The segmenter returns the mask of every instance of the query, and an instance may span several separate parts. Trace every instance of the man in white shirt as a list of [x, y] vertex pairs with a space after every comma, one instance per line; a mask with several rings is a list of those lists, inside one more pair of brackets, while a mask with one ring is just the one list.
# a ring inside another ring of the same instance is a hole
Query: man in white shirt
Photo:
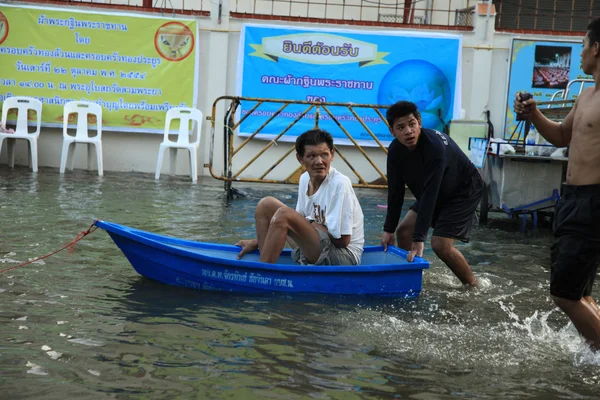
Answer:
[[301, 134], [296, 141], [296, 157], [306, 170], [300, 178], [296, 211], [274, 197], [265, 197], [259, 201], [255, 214], [257, 238], [249, 240], [242, 240], [235, 244], [242, 247], [237, 259], [249, 252], [260, 248], [260, 262], [276, 263], [287, 241], [294, 250], [291, 258], [304, 265], [360, 265], [364, 243], [364, 217], [349, 178], [330, 166], [334, 156], [333, 139], [328, 132], [318, 129], [314, 129]]

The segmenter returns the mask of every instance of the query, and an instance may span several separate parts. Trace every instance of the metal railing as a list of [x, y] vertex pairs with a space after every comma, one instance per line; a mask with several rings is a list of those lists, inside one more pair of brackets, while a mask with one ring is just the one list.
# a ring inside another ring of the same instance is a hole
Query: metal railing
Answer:
[[[364, 178], [364, 169], [360, 173], [339, 146], [334, 146], [336, 154], [354, 174], [358, 181], [353, 187], [380, 188], [387, 188], [387, 178], [384, 171], [377, 165], [365, 150], [352, 136], [344, 125], [345, 119], [338, 118], [331, 108], [344, 109], [355, 117], [369, 135], [376, 147], [369, 147], [383, 156], [387, 156], [387, 148], [358, 115], [365, 110], [372, 110], [389, 129], [387, 121], [381, 112], [386, 106], [363, 104], [267, 99], [263, 98], [249, 98], [233, 96], [222, 96], [215, 100], [212, 107], [210, 144], [208, 169], [212, 177], [225, 182], [225, 189], [230, 197], [233, 182], [297, 184], [299, 175], [305, 170], [300, 166], [292, 170], [283, 171], [284, 179], [270, 179], [266, 177], [277, 168], [284, 168], [280, 166], [287, 157], [295, 155], [295, 143], [281, 140], [285, 133], [310, 112], [314, 113], [314, 127], [319, 127], [319, 120], [327, 116], [328, 121], [333, 121], [373, 169], [371, 173], [375, 172], [378, 177], [370, 182]], [[242, 155], [241, 150], [265, 128], [279, 117], [286, 107], [291, 105], [300, 106], [304, 108], [284, 129], [271, 140], [264, 142], [264, 146], [253, 155], [249, 156], [247, 152]], [[239, 131], [240, 125], [262, 105], [275, 105], [280, 107], [268, 119], [238, 145], [234, 145], [235, 133]], [[227, 101], [228, 103], [223, 121], [223, 172], [216, 172], [215, 167], [217, 124], [217, 110]], [[282, 148], [286, 150], [269, 165], [257, 160], [275, 145], [281, 154]], [[242, 175], [251, 165], [260, 170], [257, 177], [246, 177]], [[254, 104], [252, 107], [246, 106], [242, 117], [235, 121], [243, 102]], [[243, 163], [240, 167], [234, 168], [235, 157]]]
[[[236, 18], [315, 22], [357, 25], [401, 27], [405, 26], [428, 27], [436, 29], [473, 30], [477, 0], [266, 0], [229, 0], [230, 17]], [[493, 0], [496, 10], [495, 29], [502, 31], [514, 31], [522, 33], [580, 34], [586, 31], [587, 24], [594, 18], [600, 16], [600, 0]], [[12, 0], [11, 3], [30, 3], [60, 5], [73, 5], [167, 13], [210, 16], [211, 2], [216, 0], [21, 0]]]
[[189, 15], [210, 16], [211, 0], [12, 0], [11, 3], [32, 3], [42, 5], [67, 6], [86, 6], [111, 9], [136, 11], [153, 12], [164, 14], [182, 14]]
[[[540, 110], [547, 118], [558, 122], [563, 121], [571, 110], [575, 103], [576, 99], [583, 91], [587, 87], [594, 85], [595, 83], [593, 79], [574, 79], [568, 83], [566, 88], [555, 92], [549, 101], [539, 102]], [[577, 86], [579, 84], [579, 90], [574, 90]]]
[[475, 16], [476, 15], [475, 6], [471, 6], [463, 9], [457, 9], [455, 12], [455, 25], [460, 26], [466, 26], [470, 27], [474, 26]]
[[401, 1], [379, 0], [231, 0], [230, 7], [230, 15], [235, 18], [264, 19], [332, 23], [356, 25], [401, 27], [402, 26], [427, 26], [437, 29], [473, 30], [473, 18], [466, 18], [460, 13], [472, 9], [477, 4], [477, 0], [407, 0]]
[[539, 0], [535, 1], [527, 0], [493, 0], [497, 11], [495, 26], [497, 30], [516, 31], [555, 33], [571, 32], [577, 34], [586, 32], [588, 23], [594, 18], [600, 16], [600, 0], [558, 0], [546, 1]]

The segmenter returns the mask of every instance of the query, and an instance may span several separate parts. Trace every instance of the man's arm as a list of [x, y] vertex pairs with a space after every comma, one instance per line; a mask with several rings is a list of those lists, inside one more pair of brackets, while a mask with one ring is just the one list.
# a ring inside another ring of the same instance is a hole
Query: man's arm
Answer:
[[313, 226], [317, 229], [324, 231], [324, 232], [328, 233], [330, 239], [333, 244], [338, 248], [346, 248], [350, 243], [351, 239], [351, 235], [343, 235], [342, 234], [340, 238], [334, 238], [329, 232], [327, 227], [316, 222], [312, 222]]
[[444, 171], [444, 158], [435, 157], [428, 161], [425, 170], [425, 177], [424, 188], [419, 203], [419, 208], [415, 227], [412, 238], [413, 242], [425, 242], [426, 237], [431, 224]]
[[341, 238], [337, 239], [333, 238], [330, 236], [332, 243], [338, 248], [347, 248], [350, 243], [351, 239], [351, 235], [342, 235]]
[[541, 135], [550, 143], [559, 148], [568, 146], [571, 140], [574, 119], [574, 115], [577, 105], [577, 100], [569, 113], [562, 123], [552, 121], [545, 117], [537, 107], [537, 102], [533, 99], [521, 102], [517, 92], [514, 107], [515, 113], [525, 113]]
[[400, 217], [404, 200], [405, 190], [405, 183], [401, 176], [401, 171], [398, 170], [398, 166], [396, 162], [398, 155], [396, 150], [396, 146], [391, 145], [388, 152], [387, 163], [388, 195], [388, 204], [386, 217], [383, 230], [389, 233], [394, 233], [398, 224]]
[[325, 219], [327, 226], [323, 226], [317, 223], [312, 223], [316, 228], [323, 230], [328, 233], [330, 239], [337, 248], [345, 248], [350, 244], [353, 225], [354, 205], [354, 196], [350, 180], [346, 178], [340, 182], [336, 186], [333, 191], [333, 196], [329, 201], [327, 208]]
[[307, 217], [304, 213], [304, 211], [306, 203], [306, 188], [304, 183], [305, 178], [302, 174], [299, 181], [298, 190], [298, 194], [296, 208], [295, 210], [301, 215], [305, 217]]

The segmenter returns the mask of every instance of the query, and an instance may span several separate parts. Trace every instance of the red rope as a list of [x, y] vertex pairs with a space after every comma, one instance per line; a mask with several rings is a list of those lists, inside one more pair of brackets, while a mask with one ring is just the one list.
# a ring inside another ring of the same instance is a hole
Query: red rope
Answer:
[[75, 244], [86, 236], [90, 234], [95, 231], [98, 227], [93, 225], [97, 222], [95, 220], [86, 231], [81, 232], [70, 242], [59, 249], [53, 252], [37, 258], [33, 260], [26, 262], [22, 263], [22, 264], [0, 270], [0, 274], [1, 273], [24, 266], [46, 258], [51, 256], [69, 247], [69, 253], [72, 253], [74, 250]]

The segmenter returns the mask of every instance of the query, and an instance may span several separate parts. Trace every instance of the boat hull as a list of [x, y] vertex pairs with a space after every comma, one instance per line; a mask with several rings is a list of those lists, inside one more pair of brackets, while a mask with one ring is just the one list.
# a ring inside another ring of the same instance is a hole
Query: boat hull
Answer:
[[105, 229], [139, 274], [163, 283], [199, 290], [207, 290], [264, 293], [272, 292], [338, 294], [349, 295], [367, 295], [415, 297], [421, 292], [423, 270], [429, 267], [429, 263], [419, 258], [413, 263], [405, 262], [406, 252], [394, 247], [383, 253], [381, 246], [366, 246], [363, 256], [363, 263], [359, 266], [300, 266], [291, 259], [289, 249], [284, 250], [276, 265], [259, 262], [257, 252], [248, 254], [241, 260], [236, 260], [240, 247], [189, 241], [155, 234], [104, 221], [97, 221], [95, 225]]

